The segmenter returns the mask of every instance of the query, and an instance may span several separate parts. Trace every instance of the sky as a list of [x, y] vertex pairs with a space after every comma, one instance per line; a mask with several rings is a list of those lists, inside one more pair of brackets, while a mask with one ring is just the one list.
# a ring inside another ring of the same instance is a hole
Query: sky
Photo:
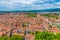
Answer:
[[8, 11], [21, 10], [40, 10], [47, 9], [51, 9], [52, 7], [52, 9], [56, 8], [60, 8], [60, 0], [0, 0], [0, 11]]

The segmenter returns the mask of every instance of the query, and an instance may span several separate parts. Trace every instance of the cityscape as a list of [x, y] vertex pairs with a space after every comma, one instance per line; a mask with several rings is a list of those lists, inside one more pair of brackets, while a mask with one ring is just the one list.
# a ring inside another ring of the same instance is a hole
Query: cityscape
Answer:
[[[41, 40], [50, 40], [51, 39], [52, 40], [52, 39], [55, 40], [55, 39], [59, 40], [60, 38], [54, 38], [55, 36], [52, 36], [52, 35], [58, 35], [59, 34], [60, 37], [60, 16], [59, 13], [34, 13], [34, 12], [18, 12], [18, 13], [15, 13], [13, 12], [13, 13], [4, 13], [4, 14], [0, 14], [0, 35], [2, 37], [6, 36], [7, 37], [1, 40], [17, 40], [12, 38], [12, 39], [9, 39], [8, 37], [12, 37], [12, 36], [15, 37], [15, 36], [18, 37], [17, 39], [19, 40], [40, 40], [40, 38], [39, 37], [40, 37], [40, 34], [41, 34], [41, 36], [43, 36], [41, 39]], [[52, 36], [52, 38], [51, 37], [50, 38], [48, 38], [50, 34]], [[46, 39], [45, 38], [44, 36], [48, 36]], [[44, 33], [44, 34], [41, 34], [41, 33]], [[45, 34], [46, 32], [47, 34]], [[21, 38], [19, 36], [21, 36]], [[40, 32], [42, 32], [40, 33]], [[36, 33], [38, 33], [36, 34]], [[37, 36], [39, 36], [37, 37]], [[8, 17], [7, 17], [8, 16]], [[47, 32], [48, 32], [48, 33]], [[44, 34], [45, 34], [45, 35]], [[57, 36], [58, 37], [58, 36]], [[39, 39], [38, 38], [39, 38]]]
[[0, 40], [60, 40], [60, 0], [0, 0]]

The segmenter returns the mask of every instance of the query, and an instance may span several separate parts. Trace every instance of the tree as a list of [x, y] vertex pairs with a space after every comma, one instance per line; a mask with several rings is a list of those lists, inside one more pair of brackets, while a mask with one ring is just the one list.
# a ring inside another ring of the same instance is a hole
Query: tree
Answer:
[[10, 37], [5, 36], [1, 37], [0, 36], [0, 40], [24, 40], [24, 37], [23, 37], [19, 35], [14, 35]]
[[1, 38], [0, 36], [0, 40], [7, 40], [8, 37], [6, 36], [2, 36]]
[[35, 32], [35, 40], [60, 40], [60, 34], [57, 33], [56, 36], [54, 33], [50, 33], [50, 32], [45, 31], [43, 32]]
[[25, 39], [21, 36], [17, 35], [14, 35], [7, 40], [23, 40]]
[[37, 13], [27, 13], [27, 17], [36, 17], [37, 15]]
[[25, 25], [23, 22], [22, 27], [26, 27], [26, 23]]

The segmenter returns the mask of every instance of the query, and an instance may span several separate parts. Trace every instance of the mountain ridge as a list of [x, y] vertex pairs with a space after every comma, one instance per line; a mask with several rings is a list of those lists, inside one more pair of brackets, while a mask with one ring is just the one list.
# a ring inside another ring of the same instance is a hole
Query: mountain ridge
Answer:
[[25, 11], [20, 10], [8, 11], [0, 11], [1, 12], [60, 12], [60, 8], [53, 8], [55, 9], [50, 9], [38, 10], [23, 10]]

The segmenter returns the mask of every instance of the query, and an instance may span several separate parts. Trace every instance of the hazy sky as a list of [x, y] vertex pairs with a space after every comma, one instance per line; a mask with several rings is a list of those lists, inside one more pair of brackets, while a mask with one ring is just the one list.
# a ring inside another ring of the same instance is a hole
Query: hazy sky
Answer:
[[0, 11], [6, 11], [19, 10], [40, 10], [45, 9], [56, 8], [60, 8], [60, 0], [0, 0]]

